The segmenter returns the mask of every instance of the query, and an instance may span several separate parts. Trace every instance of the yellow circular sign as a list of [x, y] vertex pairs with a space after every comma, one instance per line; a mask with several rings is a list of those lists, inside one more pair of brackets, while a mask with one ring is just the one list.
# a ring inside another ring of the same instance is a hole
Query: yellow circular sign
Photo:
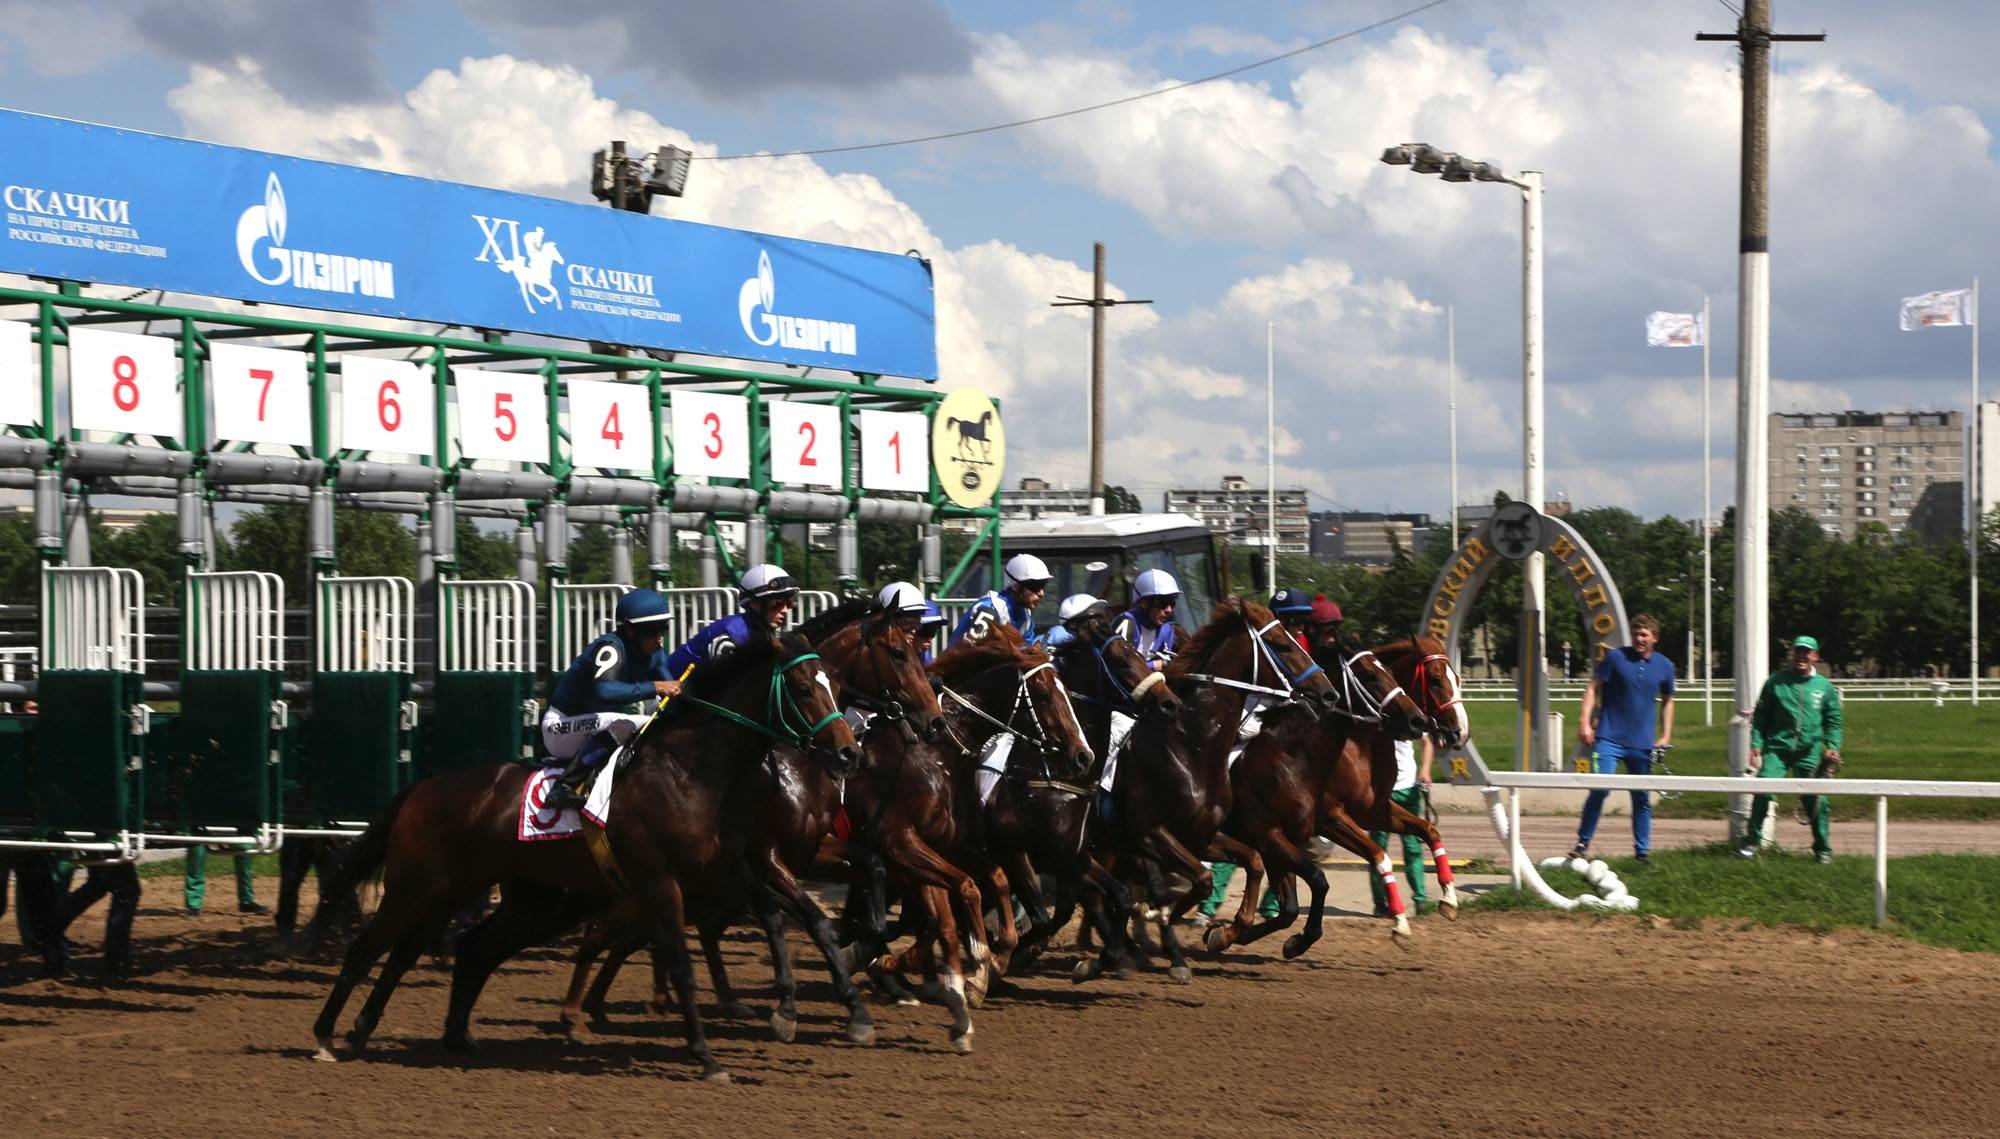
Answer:
[[1004, 477], [1005, 433], [999, 414], [990, 398], [975, 388], [960, 388], [952, 392], [933, 410], [931, 432], [932, 460], [941, 487], [950, 502], [967, 509], [991, 505]]

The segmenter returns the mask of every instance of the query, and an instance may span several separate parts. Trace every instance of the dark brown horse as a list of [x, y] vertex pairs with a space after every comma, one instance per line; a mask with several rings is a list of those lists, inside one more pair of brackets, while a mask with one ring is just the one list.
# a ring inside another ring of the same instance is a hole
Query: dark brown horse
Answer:
[[[698, 674], [632, 741], [611, 795], [610, 825], [603, 833], [619, 877], [645, 910], [657, 943], [665, 947], [690, 1049], [709, 1079], [727, 1079], [703, 1033], [685, 938], [683, 882], [700, 886], [741, 869], [755, 804], [754, 775], [774, 736], [807, 745], [838, 775], [854, 768], [861, 752], [840, 710], [832, 680], [804, 637], [791, 634], [753, 641]], [[614, 886], [583, 840], [521, 843], [516, 828], [529, 767], [497, 763], [431, 777], [400, 793], [359, 838], [330, 893], [335, 897], [383, 865], [386, 883], [380, 907], [348, 953], [315, 1027], [319, 1059], [332, 1059], [332, 1034], [348, 997], [385, 950], [391, 955], [347, 1038], [356, 1052], [365, 1047], [398, 981], [447, 918], [503, 881], [512, 884], [502, 905], [459, 941], [444, 1041], [446, 1048], [471, 1051], [470, 1009], [493, 969], [517, 952], [600, 911], [613, 899]], [[339, 907], [321, 905], [315, 925]]]
[[[1333, 683], [1263, 605], [1233, 596], [1216, 605], [1207, 622], [1164, 669], [1183, 706], [1181, 715], [1171, 720], [1145, 719], [1135, 726], [1114, 780], [1112, 817], [1100, 848], [1143, 873], [1153, 904], [1140, 906], [1137, 916], [1160, 923], [1160, 941], [1170, 960], [1169, 977], [1185, 984], [1193, 977], [1173, 927], [1211, 888], [1212, 876], [1199, 855], [1214, 848], [1218, 856], [1248, 867], [1261, 880], [1262, 864], [1256, 850], [1221, 832], [1233, 806], [1230, 766], [1240, 742], [1295, 717], [1316, 718], [1320, 705], [1334, 696]], [[1241, 907], [1232, 924], [1238, 938], [1253, 924], [1253, 897]], [[1165, 875], [1171, 870], [1184, 875], [1191, 885], [1178, 895], [1169, 891]]]

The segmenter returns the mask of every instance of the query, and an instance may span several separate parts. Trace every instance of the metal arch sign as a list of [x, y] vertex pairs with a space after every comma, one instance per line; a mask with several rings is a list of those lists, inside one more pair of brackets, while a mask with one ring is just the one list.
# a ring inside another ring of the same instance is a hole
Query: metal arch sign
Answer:
[[990, 505], [1004, 477], [1006, 443], [1004, 425], [991, 399], [976, 388], [955, 389], [932, 411], [931, 432], [932, 463], [942, 491], [951, 502], [963, 508], [974, 509]]
[[911, 257], [652, 217], [569, 202], [0, 110], [0, 206], [5, 206], [0, 270], [22, 274], [701, 354], [932, 380], [937, 377], [933, 283], [928, 262]]
[[[1551, 573], [1565, 582], [1583, 617], [1593, 665], [1606, 652], [1630, 643], [1630, 629], [1622, 599], [1606, 565], [1580, 534], [1564, 520], [1529, 509], [1525, 519], [1519, 510], [1495, 514], [1469, 534], [1439, 575], [1425, 604], [1422, 634], [1440, 639], [1455, 665], [1459, 658], [1458, 641], [1472, 605], [1487, 578], [1502, 561], [1517, 560], [1538, 549], [1552, 561]], [[1488, 769], [1470, 741], [1463, 753], [1450, 756], [1450, 778], [1453, 783], [1483, 785]], [[1533, 534], [1534, 546], [1501, 549], [1502, 538], [1517, 539], [1524, 534]]]

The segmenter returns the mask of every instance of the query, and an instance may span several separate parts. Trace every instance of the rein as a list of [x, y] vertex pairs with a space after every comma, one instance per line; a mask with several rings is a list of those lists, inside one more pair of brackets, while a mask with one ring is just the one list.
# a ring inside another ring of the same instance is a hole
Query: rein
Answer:
[[816, 652], [807, 652], [772, 670], [766, 709], [776, 709], [775, 725], [758, 722], [734, 710], [700, 698], [684, 694], [677, 698], [676, 703], [689, 703], [706, 709], [730, 721], [758, 732], [774, 740], [790, 744], [803, 750], [810, 749], [812, 737], [833, 721], [841, 718], [841, 713], [837, 708], [802, 730], [791, 726], [793, 716], [803, 725], [808, 715], [799, 708], [784, 685], [784, 675], [800, 664], [821, 659]]
[[[1187, 679], [1208, 684], [1231, 688], [1290, 701], [1298, 696], [1297, 686], [1322, 669], [1316, 661], [1303, 672], [1286, 680], [1286, 669], [1263, 637], [1273, 628], [1282, 624], [1275, 618], [1261, 629], [1253, 629], [1246, 616], [1243, 625], [1257, 651], [1252, 657], [1252, 674], [1249, 682], [1209, 674], [1185, 673]], [[1282, 689], [1256, 683], [1261, 674], [1260, 663], [1268, 663]]]

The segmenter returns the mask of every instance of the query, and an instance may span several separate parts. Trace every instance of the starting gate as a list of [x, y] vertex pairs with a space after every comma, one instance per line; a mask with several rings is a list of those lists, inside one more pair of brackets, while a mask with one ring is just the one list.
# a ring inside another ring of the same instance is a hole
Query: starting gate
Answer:
[[[633, 588], [627, 584], [557, 584], [552, 587], [550, 614], [549, 665], [553, 680], [592, 640], [615, 627], [615, 611], [619, 599]], [[671, 638], [677, 629], [668, 631]]]
[[41, 582], [41, 633], [35, 773], [31, 782], [40, 830], [49, 838], [80, 839], [71, 849], [136, 853], [145, 815], [144, 738], [150, 728], [150, 710], [143, 702], [146, 659], [144, 583], [138, 570], [100, 567], [43, 567]]
[[310, 738], [312, 759], [307, 799], [314, 826], [344, 830], [362, 827], [378, 808], [411, 780], [411, 739], [418, 717], [413, 695], [414, 585], [409, 579], [392, 577], [319, 577], [318, 582]]
[[283, 582], [276, 574], [263, 572], [191, 572], [186, 575], [182, 636], [181, 711], [174, 725], [174, 787], [186, 840], [201, 839], [213, 844], [275, 849], [283, 823], [282, 738], [289, 722], [289, 707], [283, 696], [285, 659]]
[[439, 580], [438, 650], [426, 774], [517, 758], [534, 757], [540, 708], [536, 700], [536, 593], [532, 583], [516, 580], [469, 581]]

